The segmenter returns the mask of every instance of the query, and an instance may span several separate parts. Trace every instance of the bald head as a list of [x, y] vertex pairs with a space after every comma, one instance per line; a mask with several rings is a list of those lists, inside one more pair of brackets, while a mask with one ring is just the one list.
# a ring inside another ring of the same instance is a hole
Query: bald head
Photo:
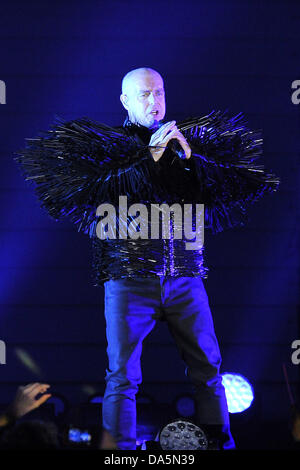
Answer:
[[155, 126], [158, 122], [164, 118], [165, 112], [165, 100], [163, 79], [159, 73], [153, 69], [144, 67], [129, 71], [123, 78], [122, 83], [122, 92], [120, 99], [124, 107], [128, 112], [129, 118], [131, 122], [142, 125], [149, 128]]
[[123, 77], [122, 84], [122, 94], [130, 94], [130, 92], [132, 88], [137, 81], [145, 79], [147, 76], [150, 77], [154, 77], [156, 76], [158, 80], [160, 79], [163, 85], [163, 80], [160, 74], [152, 68], [142, 67], [143, 68], [138, 68], [130, 71]]

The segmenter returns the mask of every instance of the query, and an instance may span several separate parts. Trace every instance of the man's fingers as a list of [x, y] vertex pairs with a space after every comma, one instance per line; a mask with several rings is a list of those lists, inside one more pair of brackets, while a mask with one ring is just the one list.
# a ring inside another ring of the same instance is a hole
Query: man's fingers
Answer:
[[176, 128], [167, 135], [164, 141], [167, 144], [170, 140], [175, 139], [177, 140], [185, 152], [187, 160], [188, 159], [189, 159], [191, 155], [191, 150], [189, 145], [185, 138], [177, 128]]
[[26, 393], [28, 395], [33, 396], [39, 393], [46, 391], [50, 386], [51, 385], [47, 384], [36, 383], [27, 387], [26, 386], [22, 393]]
[[156, 139], [160, 140], [164, 138], [170, 130], [171, 129], [176, 125], [176, 121], [171, 121], [161, 126], [155, 134], [154, 133]]
[[159, 131], [164, 131], [164, 130], [173, 126], [177, 123], [176, 122], [175, 120], [168, 122], [162, 125], [159, 129]]
[[41, 384], [38, 383], [31, 383], [33, 384], [28, 384], [28, 385], [23, 387], [23, 393], [29, 394], [30, 393], [38, 386]]
[[40, 383], [36, 383], [34, 384], [33, 384], [29, 387], [27, 388], [26, 386], [26, 391], [30, 391], [39, 389], [47, 387], [51, 387], [50, 386], [49, 384]]
[[170, 140], [174, 139], [178, 140], [179, 143], [183, 149], [188, 160], [191, 156], [191, 149], [183, 134], [179, 131], [176, 125], [176, 121], [172, 121], [167, 123], [160, 127], [161, 128], [152, 135], [149, 146], [157, 149], [152, 151], [158, 154], [163, 153], [163, 150], [167, 145]]
[[21, 390], [26, 390], [31, 388], [35, 385], [37, 384], [35, 383], [30, 383], [28, 384], [23, 386], [19, 386], [18, 389]]
[[173, 130], [168, 134], [167, 134], [162, 143], [164, 144], [162, 145], [166, 145], [172, 138], [176, 138], [177, 132], [178, 134], [178, 130], [177, 128]]
[[186, 146], [190, 146], [189, 145], [185, 138], [179, 130], [177, 128], [176, 135], [172, 138], [175, 138], [182, 144]]
[[37, 400], [35, 402], [35, 406], [37, 407], [41, 405], [47, 401], [52, 395], [50, 394], [46, 394], [44, 395]]

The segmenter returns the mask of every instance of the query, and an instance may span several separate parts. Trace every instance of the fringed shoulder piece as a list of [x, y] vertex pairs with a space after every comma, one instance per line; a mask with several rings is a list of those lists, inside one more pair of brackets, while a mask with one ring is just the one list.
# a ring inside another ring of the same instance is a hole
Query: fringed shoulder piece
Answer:
[[[109, 202], [117, 206], [119, 195], [126, 195], [137, 202], [162, 201], [164, 189], [161, 185], [158, 165], [154, 161], [148, 147], [134, 138], [128, 129], [113, 128], [84, 117], [76, 120], [65, 122], [58, 117], [50, 130], [43, 132], [36, 138], [28, 139], [26, 148], [17, 152], [15, 159], [20, 166], [27, 180], [34, 183], [36, 192], [41, 204], [54, 219], [67, 218], [78, 226], [78, 230], [95, 238], [97, 221], [96, 209], [101, 203]], [[246, 216], [246, 206], [261, 198], [264, 193], [275, 191], [279, 184], [279, 178], [264, 169], [263, 165], [258, 161], [262, 153], [262, 140], [259, 132], [248, 130], [240, 113], [231, 119], [224, 113], [214, 111], [208, 115], [186, 120], [176, 125], [187, 138], [192, 150], [192, 158], [185, 163], [194, 169], [199, 186], [197, 201], [205, 203], [205, 223], [214, 233], [241, 223], [241, 219]]]
[[194, 166], [199, 184], [199, 197], [205, 205], [205, 225], [215, 233], [245, 222], [247, 218], [246, 210], [248, 205], [257, 201], [266, 193], [276, 191], [280, 183], [280, 178], [265, 169], [260, 159], [262, 155], [262, 140], [260, 131], [253, 131], [248, 128], [241, 113], [231, 118], [225, 113], [218, 111], [213, 111], [209, 115], [188, 119], [176, 125], [184, 135], [192, 148], [192, 156], [188, 164]]
[[140, 144], [121, 128], [118, 130], [84, 117], [76, 120], [65, 122], [57, 117], [50, 130], [42, 132], [37, 138], [27, 139], [27, 147], [16, 153], [15, 159], [20, 166], [26, 180], [34, 182], [36, 192], [41, 204], [55, 220], [67, 218], [78, 226], [78, 230], [94, 238], [97, 221], [96, 212], [98, 205], [104, 202], [117, 203], [119, 194], [129, 196], [143, 194], [145, 198], [150, 197], [154, 190], [149, 181], [156, 182], [157, 168], [147, 146]]

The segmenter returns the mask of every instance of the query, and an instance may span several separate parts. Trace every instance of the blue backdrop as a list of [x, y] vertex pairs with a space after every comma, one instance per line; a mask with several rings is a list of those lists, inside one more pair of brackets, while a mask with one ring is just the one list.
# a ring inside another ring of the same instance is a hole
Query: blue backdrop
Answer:
[[[254, 384], [259, 407], [260, 419], [268, 423], [287, 420], [289, 404], [281, 364], [286, 363], [294, 388], [298, 378], [298, 368], [291, 363], [291, 342], [298, 337], [299, 275], [299, 154], [300, 105], [292, 102], [292, 81], [299, 79], [300, 4], [296, 1], [220, 0], [184, 1], [78, 1], [24, 2], [15, 0], [1, 4], [0, 25], [0, 78], [6, 85], [6, 96], [0, 107], [0, 208], [0, 337], [7, 345], [6, 365], [0, 365], [1, 403], [10, 400], [18, 384], [40, 381], [50, 382], [53, 391], [64, 394], [73, 404], [83, 401], [93, 392], [103, 392], [106, 361], [105, 325], [103, 315], [103, 289], [91, 286], [91, 252], [89, 239], [67, 223], [56, 223], [40, 208], [32, 188], [23, 179], [13, 159], [13, 153], [24, 146], [26, 137], [35, 137], [40, 130], [48, 129], [56, 115], [69, 119], [85, 116], [113, 125], [119, 125], [126, 118], [119, 99], [122, 76], [134, 67], [147, 66], [159, 70], [165, 81], [168, 120], [209, 113], [213, 109], [228, 110], [233, 114], [243, 111], [251, 127], [263, 130], [265, 165], [282, 178], [280, 190], [251, 207], [249, 225], [214, 236], [206, 235], [206, 258], [210, 271], [206, 286], [223, 357], [222, 371], [242, 373]], [[162, 402], [170, 402], [178, 393], [191, 390], [184, 372], [184, 366], [163, 323], [146, 339], [143, 357], [144, 384], [141, 389]]]

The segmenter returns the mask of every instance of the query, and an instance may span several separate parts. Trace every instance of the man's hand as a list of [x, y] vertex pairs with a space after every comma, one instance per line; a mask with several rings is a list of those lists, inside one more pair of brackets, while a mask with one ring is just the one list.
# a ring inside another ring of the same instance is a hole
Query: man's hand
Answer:
[[[9, 408], [9, 413], [17, 419], [43, 404], [47, 400], [51, 397], [51, 394], [44, 394], [50, 386], [51, 385], [38, 383], [33, 383], [25, 386], [20, 386], [17, 391], [15, 398], [13, 402]], [[39, 399], [36, 399], [36, 395], [43, 394]]]
[[188, 143], [183, 135], [176, 126], [176, 121], [171, 121], [161, 126], [151, 137], [149, 145], [149, 149], [153, 157], [156, 162], [160, 159], [163, 154], [168, 143], [171, 139], [175, 139], [179, 142], [185, 153], [187, 159], [191, 158], [191, 149]]

